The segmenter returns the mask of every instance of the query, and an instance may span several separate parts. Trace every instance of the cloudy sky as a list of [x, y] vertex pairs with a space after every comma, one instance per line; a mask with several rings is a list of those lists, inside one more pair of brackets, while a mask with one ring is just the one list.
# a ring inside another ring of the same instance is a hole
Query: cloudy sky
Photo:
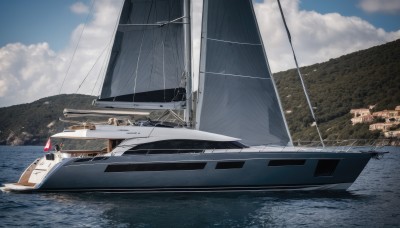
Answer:
[[[64, 0], [60, 1], [48, 0], [1, 0], [0, 8], [0, 107], [30, 102], [43, 97], [65, 93], [81, 93], [98, 95], [104, 71], [104, 61], [107, 57], [116, 21], [123, 0]], [[281, 0], [299, 62], [303, 66], [325, 61], [342, 55], [392, 41], [400, 38], [400, 0]], [[295, 67], [279, 12], [276, 0], [254, 0], [257, 17], [272, 71], [276, 72]], [[200, 0], [193, 0], [193, 25], [194, 71], [198, 71], [197, 57], [200, 44], [200, 22], [202, 5]]]

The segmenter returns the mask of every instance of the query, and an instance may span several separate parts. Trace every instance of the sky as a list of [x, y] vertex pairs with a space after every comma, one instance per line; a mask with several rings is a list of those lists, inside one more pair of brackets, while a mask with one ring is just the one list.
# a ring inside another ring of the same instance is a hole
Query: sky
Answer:
[[[114, 30], [123, 0], [1, 0], [0, 8], [0, 107], [30, 102], [48, 96], [56, 95], [60, 93], [79, 93], [98, 95], [104, 73], [104, 67], [111, 45]], [[281, 0], [286, 19], [290, 30], [299, 65], [304, 66], [326, 61], [353, 52], [389, 42], [400, 38], [400, 0]], [[295, 67], [291, 51], [277, 5], [276, 0], [253, 0], [259, 26], [272, 72], [277, 72]], [[202, 1], [193, 0], [193, 72], [197, 76], [200, 42], [200, 28]]]

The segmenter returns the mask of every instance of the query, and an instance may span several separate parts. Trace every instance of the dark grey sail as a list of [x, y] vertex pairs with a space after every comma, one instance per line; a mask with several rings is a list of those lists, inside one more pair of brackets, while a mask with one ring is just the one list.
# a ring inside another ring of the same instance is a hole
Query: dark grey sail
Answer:
[[107, 107], [131, 108], [144, 109], [182, 109], [185, 105], [185, 77], [184, 44], [183, 13], [183, 0], [126, 0], [122, 10], [107, 70], [100, 97], [96, 102], [96, 106]]
[[200, 66], [199, 98], [196, 119], [196, 128], [205, 131], [217, 133], [239, 138], [249, 145], [263, 145], [267, 144], [282, 145], [291, 144], [291, 138], [284, 118], [274, 82], [271, 74], [258, 28], [251, 0], [205, 0], [204, 4]]

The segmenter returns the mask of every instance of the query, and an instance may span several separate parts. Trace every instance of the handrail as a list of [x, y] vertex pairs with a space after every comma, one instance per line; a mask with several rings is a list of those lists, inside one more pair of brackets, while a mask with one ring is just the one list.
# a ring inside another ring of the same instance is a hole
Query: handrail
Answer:
[[[323, 140], [327, 148], [323, 148], [324, 151], [347, 152], [357, 150], [364, 150], [375, 151], [385, 146], [400, 146], [400, 139], [386, 138], [382, 139], [357, 139], [335, 140]], [[319, 141], [294, 141], [298, 143], [296, 144], [304, 148], [309, 148], [318, 146]]]
[[99, 153], [107, 153], [107, 151], [97, 150], [62, 150], [59, 152], [64, 153], [79, 153], [83, 154], [88, 153], [86, 154]]
[[[248, 151], [261, 152], [271, 151], [278, 152], [296, 152], [307, 151], [336, 152], [343, 152], [366, 151], [375, 151], [383, 146], [388, 145], [392, 142], [399, 143], [395, 145], [400, 145], [400, 140], [391, 140], [383, 139], [379, 140], [363, 139], [350, 139], [348, 140], [325, 140], [326, 147], [319, 147], [315, 143], [319, 141], [302, 141], [300, 146], [283, 146], [263, 145], [258, 147], [242, 148], [223, 148], [219, 149], [213, 148], [192, 148], [184, 149], [176, 148], [162, 149], [164, 148], [156, 149], [133, 149], [125, 151], [124, 154], [148, 155], [153, 154], [169, 154], [192, 153], [204, 153], [208, 150], [208, 153], [214, 153], [217, 151], [224, 151], [228, 150], [240, 153]], [[164, 153], [157, 153], [157, 151], [164, 151]]]

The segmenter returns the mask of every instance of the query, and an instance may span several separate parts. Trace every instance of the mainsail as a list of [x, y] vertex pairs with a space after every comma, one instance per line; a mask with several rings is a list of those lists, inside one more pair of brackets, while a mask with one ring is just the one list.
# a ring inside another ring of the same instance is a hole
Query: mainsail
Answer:
[[100, 97], [96, 102], [97, 107], [111, 107], [145, 109], [184, 109], [186, 99], [185, 64], [184, 4], [184, 0], [125, 0], [116, 33], [107, 70]]
[[204, 4], [200, 66], [199, 98], [196, 119], [196, 128], [201, 130], [240, 138], [249, 145], [263, 145], [267, 144], [284, 145], [291, 144], [291, 140], [270, 70], [264, 50], [251, 0], [204, 0]]

